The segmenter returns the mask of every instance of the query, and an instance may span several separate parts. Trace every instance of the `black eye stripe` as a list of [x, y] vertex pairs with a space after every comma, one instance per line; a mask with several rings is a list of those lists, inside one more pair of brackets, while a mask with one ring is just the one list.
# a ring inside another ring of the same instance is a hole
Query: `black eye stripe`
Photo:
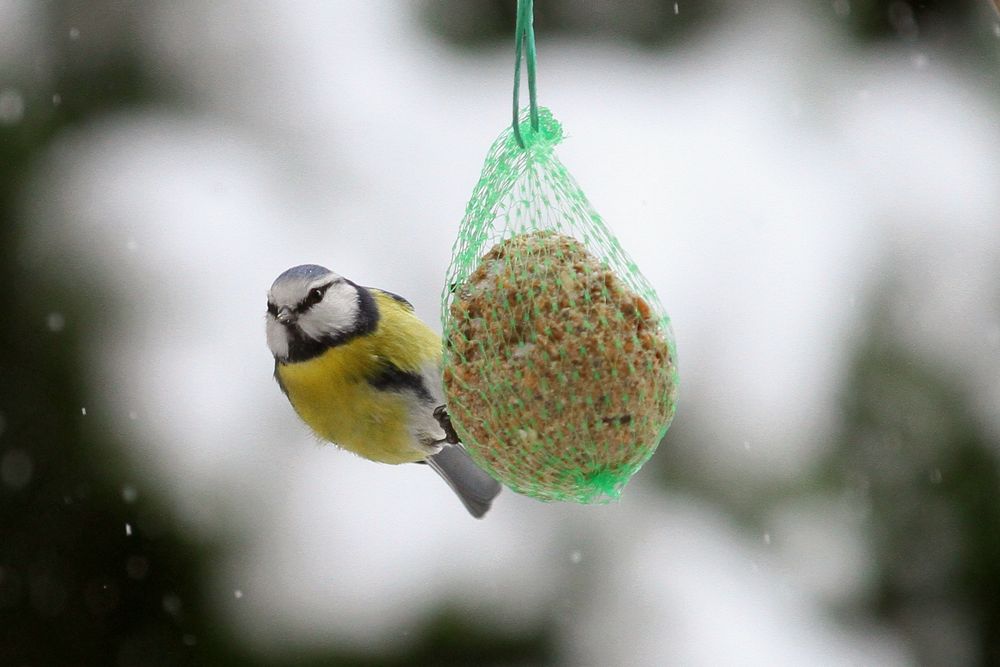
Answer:
[[327, 290], [333, 285], [335, 281], [332, 281], [327, 284], [315, 287], [311, 289], [305, 299], [304, 299], [296, 306], [295, 311], [301, 313], [307, 310], [321, 301]]
[[267, 306], [267, 312], [276, 317], [278, 311], [277, 305], [272, 302], [268, 301]]

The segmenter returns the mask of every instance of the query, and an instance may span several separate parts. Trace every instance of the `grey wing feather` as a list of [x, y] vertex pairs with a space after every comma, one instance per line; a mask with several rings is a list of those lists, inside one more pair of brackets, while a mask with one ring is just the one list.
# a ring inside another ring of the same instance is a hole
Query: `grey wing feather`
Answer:
[[476, 518], [481, 518], [490, 508], [492, 501], [500, 493], [501, 485], [488, 474], [477, 466], [461, 445], [444, 446], [441, 451], [425, 460], [449, 485], [458, 496], [468, 511]]

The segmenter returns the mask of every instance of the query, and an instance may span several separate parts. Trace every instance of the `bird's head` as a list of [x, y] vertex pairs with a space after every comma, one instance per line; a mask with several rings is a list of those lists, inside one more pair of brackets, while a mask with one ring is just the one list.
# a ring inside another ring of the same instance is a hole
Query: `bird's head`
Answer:
[[274, 357], [281, 362], [298, 362], [317, 356], [327, 349], [374, 330], [378, 319], [377, 307], [368, 291], [324, 267], [316, 265], [301, 265], [289, 269], [277, 277], [268, 292], [266, 324], [267, 342]]

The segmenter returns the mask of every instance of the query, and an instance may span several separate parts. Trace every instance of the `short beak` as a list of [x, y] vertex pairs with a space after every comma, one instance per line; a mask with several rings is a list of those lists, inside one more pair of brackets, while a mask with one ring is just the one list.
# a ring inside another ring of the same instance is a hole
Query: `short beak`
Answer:
[[288, 325], [295, 322], [295, 315], [289, 307], [283, 307], [279, 309], [276, 318], [280, 323], [284, 325]]

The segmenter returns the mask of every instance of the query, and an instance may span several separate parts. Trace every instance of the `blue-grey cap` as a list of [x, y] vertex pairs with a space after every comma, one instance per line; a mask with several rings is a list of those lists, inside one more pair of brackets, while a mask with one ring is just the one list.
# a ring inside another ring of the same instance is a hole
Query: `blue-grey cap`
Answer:
[[322, 266], [311, 264], [306, 264], [293, 267], [285, 271], [277, 277], [272, 285], [272, 288], [280, 283], [290, 280], [297, 280], [307, 282], [332, 272], [330, 270]]

